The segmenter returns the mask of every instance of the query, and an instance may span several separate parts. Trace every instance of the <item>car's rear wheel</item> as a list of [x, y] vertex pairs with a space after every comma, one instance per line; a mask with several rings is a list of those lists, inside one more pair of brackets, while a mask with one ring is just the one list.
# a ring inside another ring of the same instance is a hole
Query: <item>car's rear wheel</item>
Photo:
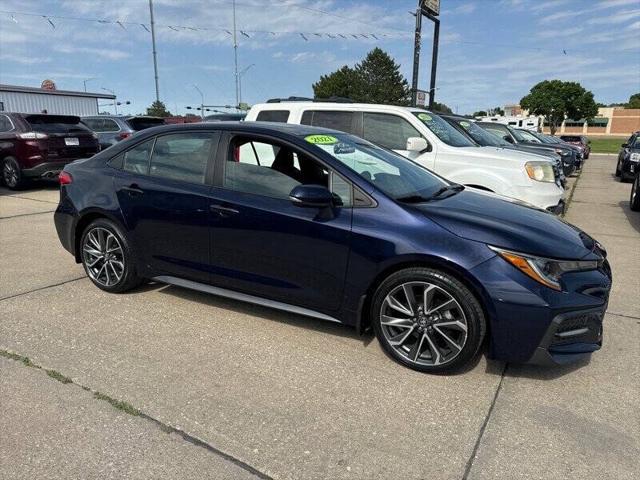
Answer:
[[3, 160], [2, 165], [2, 179], [5, 185], [10, 189], [17, 190], [23, 187], [25, 183], [20, 167], [16, 159], [12, 157], [8, 157]]
[[640, 174], [636, 174], [635, 178], [633, 182], [630, 197], [630, 206], [631, 210], [636, 211], [640, 211], [640, 192], [639, 194], [640, 186]]
[[115, 223], [106, 219], [98, 219], [91, 223], [85, 230], [82, 236], [80, 245], [82, 263], [87, 274], [93, 283], [103, 290], [113, 293], [124, 292], [137, 286], [143, 281], [137, 274], [135, 268], [135, 259], [133, 251], [125, 235]]
[[426, 268], [410, 268], [393, 273], [377, 289], [372, 302], [372, 321], [376, 335], [386, 353], [399, 363], [415, 370], [432, 373], [450, 373], [468, 364], [478, 353], [486, 331], [486, 322], [482, 308], [473, 294], [459, 281], [445, 272]]

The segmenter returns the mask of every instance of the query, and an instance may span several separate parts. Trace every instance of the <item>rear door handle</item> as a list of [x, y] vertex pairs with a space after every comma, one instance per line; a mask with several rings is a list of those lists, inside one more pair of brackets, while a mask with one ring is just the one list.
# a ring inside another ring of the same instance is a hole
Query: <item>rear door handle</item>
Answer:
[[139, 188], [138, 184], [134, 183], [128, 186], [127, 186], [121, 188], [126, 191], [131, 195], [139, 195], [144, 193], [144, 191], [143, 190]]
[[211, 212], [219, 214], [221, 216], [228, 216], [233, 215], [239, 213], [239, 210], [232, 208], [217, 204], [211, 204], [210, 206], [210, 210]]

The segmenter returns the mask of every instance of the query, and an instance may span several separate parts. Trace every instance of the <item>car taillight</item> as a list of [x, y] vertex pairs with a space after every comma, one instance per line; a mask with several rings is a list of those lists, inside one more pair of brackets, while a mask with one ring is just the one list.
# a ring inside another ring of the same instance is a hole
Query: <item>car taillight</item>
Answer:
[[67, 185], [72, 183], [73, 182], [73, 178], [71, 174], [65, 171], [63, 171], [59, 173], [59, 177], [58, 177], [60, 186], [61, 185]]
[[37, 132], [25, 132], [27, 133], [23, 133], [16, 135], [21, 139], [31, 140], [38, 139], [47, 139], [48, 135], [43, 133]]
[[127, 132], [121, 132], [118, 136], [119, 139], [122, 140], [127, 138], [132, 135], [130, 134], [132, 133]]

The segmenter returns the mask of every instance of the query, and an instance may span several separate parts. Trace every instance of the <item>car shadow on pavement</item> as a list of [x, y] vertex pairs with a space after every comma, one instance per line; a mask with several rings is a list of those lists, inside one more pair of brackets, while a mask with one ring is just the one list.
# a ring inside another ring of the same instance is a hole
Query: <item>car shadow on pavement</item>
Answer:
[[361, 336], [353, 328], [340, 324], [286, 312], [236, 300], [175, 286], [155, 284], [161, 293], [171, 295], [187, 301], [195, 302], [213, 307], [232, 311], [240, 314], [259, 317], [263, 319], [275, 321], [293, 326], [330, 334], [336, 336], [354, 339], [363, 341], [366, 347], [374, 338], [372, 333], [368, 332]]
[[630, 209], [629, 201], [622, 201], [618, 204], [627, 217], [631, 225], [636, 231], [640, 233], [640, 212], [635, 212]]
[[43, 190], [47, 190], [51, 191], [55, 190], [59, 190], [59, 185], [57, 181], [47, 180], [43, 180], [41, 181], [32, 183], [18, 190], [11, 190], [0, 184], [0, 196], [13, 195], [18, 195]]
[[591, 361], [591, 357], [588, 356], [573, 363], [565, 365], [545, 366], [521, 364], [510, 364], [506, 374], [507, 376], [517, 378], [524, 378], [538, 380], [553, 380], [570, 374], [587, 366]]

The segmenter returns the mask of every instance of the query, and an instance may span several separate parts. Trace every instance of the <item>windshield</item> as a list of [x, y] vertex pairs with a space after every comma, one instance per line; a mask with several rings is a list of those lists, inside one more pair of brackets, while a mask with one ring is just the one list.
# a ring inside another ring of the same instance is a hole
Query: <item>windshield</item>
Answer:
[[414, 162], [391, 151], [376, 146], [366, 141], [347, 134], [338, 134], [334, 135], [305, 135], [305, 140], [326, 152], [370, 183], [394, 199], [400, 199], [406, 197], [422, 197], [426, 199], [444, 187], [451, 185], [450, 183]]
[[510, 144], [501, 138], [480, 127], [474, 122], [463, 120], [452, 120], [461, 128], [477, 143], [482, 146], [489, 146], [500, 147], [509, 146]]
[[537, 143], [541, 143], [541, 139], [538, 138], [538, 137], [531, 133], [525, 130], [515, 130], [524, 140], [524, 141]]
[[441, 140], [447, 144], [456, 147], [472, 147], [477, 146], [472, 141], [442, 118], [432, 113], [424, 111], [413, 111], [412, 113], [430, 130]]

